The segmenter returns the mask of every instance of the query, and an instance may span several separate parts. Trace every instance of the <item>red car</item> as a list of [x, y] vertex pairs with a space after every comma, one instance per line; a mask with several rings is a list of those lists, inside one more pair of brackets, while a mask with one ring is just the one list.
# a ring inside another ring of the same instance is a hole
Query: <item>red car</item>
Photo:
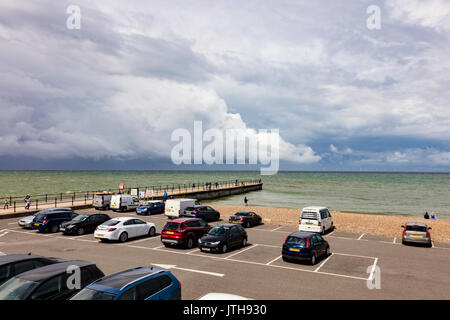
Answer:
[[180, 245], [184, 246], [189, 249], [193, 247], [197, 243], [199, 238], [200, 238], [207, 233], [213, 228], [201, 219], [197, 218], [180, 218], [172, 220], [168, 221], [162, 230], [161, 235], [161, 240], [163, 244], [167, 247], [175, 245]]

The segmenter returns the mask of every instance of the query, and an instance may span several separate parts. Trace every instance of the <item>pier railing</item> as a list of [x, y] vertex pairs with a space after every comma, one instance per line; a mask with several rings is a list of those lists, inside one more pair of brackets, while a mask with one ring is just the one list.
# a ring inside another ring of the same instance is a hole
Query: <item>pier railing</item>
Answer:
[[[71, 191], [55, 193], [37, 194], [30, 194], [30, 205], [29, 209], [38, 210], [42, 208], [56, 207], [71, 206], [82, 203], [91, 204], [95, 194], [103, 192], [108, 192], [116, 194], [133, 194], [140, 198], [146, 199], [154, 197], [160, 197], [167, 192], [168, 196], [198, 191], [204, 191], [234, 187], [262, 183], [262, 179], [250, 179], [242, 180], [237, 179], [231, 180], [204, 182], [194, 182], [179, 184], [166, 184], [145, 186], [125, 187], [122, 189], [117, 188], [113, 189], [104, 189], [84, 191]], [[9, 207], [8, 211], [16, 212], [16, 210], [26, 207], [25, 195], [22, 196], [4, 196], [0, 198], [1, 204], [6, 198], [9, 203]]]

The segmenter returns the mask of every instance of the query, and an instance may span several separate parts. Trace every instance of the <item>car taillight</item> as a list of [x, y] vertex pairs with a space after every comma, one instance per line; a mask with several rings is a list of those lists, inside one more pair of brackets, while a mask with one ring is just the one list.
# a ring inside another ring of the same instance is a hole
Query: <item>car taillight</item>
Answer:
[[301, 224], [301, 220], [299, 220], [299, 226]]
[[307, 240], [306, 243], [306, 248], [310, 248], [310, 242], [309, 238], [305, 239]]
[[406, 226], [403, 232], [403, 235], [406, 235]]
[[231, 217], [230, 215], [229, 219], [233, 219], [232, 215]]
[[318, 222], [318, 226], [321, 226], [321, 222]]
[[112, 232], [116, 230], [116, 228], [110, 228], [106, 231], [111, 232]]
[[427, 228], [426, 232], [426, 236], [429, 237], [430, 237], [430, 234]]
[[240, 219], [241, 221], [245, 220], [245, 217], [241, 217]]
[[194, 209], [194, 213], [198, 213], [197, 209]]
[[48, 223], [48, 220], [44, 220], [43, 223], [44, 225]]

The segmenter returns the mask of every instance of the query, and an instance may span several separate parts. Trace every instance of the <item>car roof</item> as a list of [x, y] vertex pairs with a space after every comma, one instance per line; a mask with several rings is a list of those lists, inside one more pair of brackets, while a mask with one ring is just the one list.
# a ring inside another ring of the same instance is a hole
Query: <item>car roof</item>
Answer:
[[316, 211], [317, 209], [317, 211], [325, 209], [327, 209], [327, 207], [319, 206], [308, 206], [310, 207], [305, 207], [301, 210], [303, 211], [312, 210]]
[[84, 212], [79, 214], [80, 215], [88, 215], [86, 216], [95, 215], [105, 215], [105, 213], [99, 212]]
[[148, 267], [138, 267], [129, 269], [110, 275], [104, 277], [99, 279], [90, 285], [90, 287], [99, 285], [100, 286], [112, 288], [118, 291], [122, 291], [127, 286], [141, 279], [152, 276], [158, 273], [169, 271], [161, 267], [155, 266], [150, 266]]
[[409, 226], [413, 226], [411, 225], [418, 226], [426, 227], [426, 224], [421, 222], [407, 222], [406, 225]]
[[232, 294], [212, 292], [213, 293], [208, 293], [204, 295], [197, 299], [198, 300], [254, 300], [248, 298]]
[[137, 217], [133, 217], [131, 216], [129, 217], [115, 217], [110, 220], [117, 220], [122, 222], [125, 221], [132, 219], [137, 219], [142, 220]]
[[316, 233], [311, 232], [297, 231], [292, 233], [288, 236], [291, 236], [301, 238], [308, 238], [316, 234]]
[[217, 225], [214, 227], [226, 227], [241, 226], [238, 224], [228, 223], [224, 223], [224, 224]]
[[15, 276], [16, 277], [27, 280], [37, 282], [42, 282], [48, 279], [58, 275], [66, 272], [68, 267], [74, 265], [79, 267], [83, 267], [91, 265], [96, 265], [93, 263], [88, 261], [80, 260], [74, 260], [70, 261], [67, 261], [53, 264], [31, 270], [20, 274]]
[[249, 214], [254, 212], [251, 211], [239, 211], [234, 214], [242, 213], [246, 213]]
[[0, 257], [0, 265], [7, 264], [14, 262], [21, 261], [38, 258], [46, 258], [41, 256], [32, 254], [8, 254], [10, 255], [5, 255]]
[[168, 221], [168, 222], [183, 223], [190, 221], [196, 221], [201, 219], [197, 218], [192, 218], [186, 217], [184, 218], [179, 218], [171, 220]]

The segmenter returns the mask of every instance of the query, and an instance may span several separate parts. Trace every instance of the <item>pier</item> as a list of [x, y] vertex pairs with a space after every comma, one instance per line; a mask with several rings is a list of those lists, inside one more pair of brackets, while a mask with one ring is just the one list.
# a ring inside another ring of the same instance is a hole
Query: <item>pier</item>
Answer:
[[177, 184], [171, 184], [152, 186], [129, 187], [121, 189], [114, 189], [90, 191], [64, 192], [49, 194], [31, 195], [31, 204], [29, 209], [25, 209], [24, 196], [9, 196], [0, 198], [9, 200], [9, 209], [0, 208], [0, 219], [26, 216], [45, 209], [54, 208], [64, 208], [69, 207], [75, 210], [88, 208], [92, 207], [92, 201], [96, 193], [101, 192], [110, 192], [120, 194], [131, 194], [143, 201], [152, 200], [162, 200], [165, 192], [167, 192], [168, 199], [183, 198], [193, 198], [199, 200], [210, 200], [233, 195], [243, 194], [248, 192], [262, 190], [263, 182], [260, 180], [253, 179], [251, 180], [232, 180], [226, 181]]

